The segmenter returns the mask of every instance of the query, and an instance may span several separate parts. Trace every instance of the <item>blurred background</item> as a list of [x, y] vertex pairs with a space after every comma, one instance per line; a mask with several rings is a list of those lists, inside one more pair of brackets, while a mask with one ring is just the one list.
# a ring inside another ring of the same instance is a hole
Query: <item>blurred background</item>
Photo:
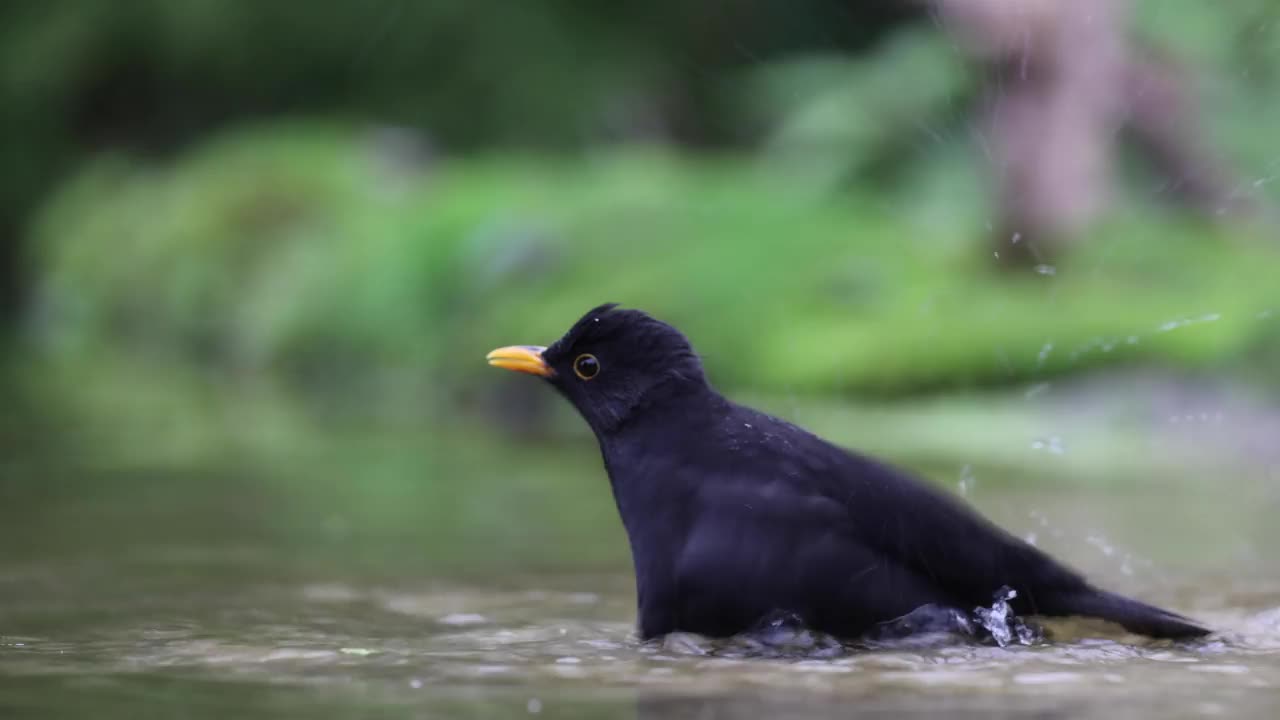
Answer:
[[[487, 368], [483, 355], [496, 345], [551, 342], [587, 309], [608, 300], [647, 310], [687, 332], [718, 388], [828, 436], [921, 471], [1011, 528], [1121, 589], [1207, 613], [1280, 606], [1271, 519], [1280, 507], [1280, 144], [1280, 7], [1269, 0], [1023, 0], [657, 0], [645, 4], [368, 1], [7, 0], [0, 14], [0, 667], [31, 678], [90, 668], [114, 677], [122, 649], [142, 669], [207, 667], [212, 656], [252, 665], [283, 646], [335, 653], [332, 667], [390, 652], [380, 641], [440, 630], [543, 627], [548, 617], [595, 617], [573, 637], [624, 636], [632, 617], [628, 552], [588, 430], [545, 386]], [[474, 679], [471, 666], [439, 662], [413, 676]], [[45, 678], [15, 687], [38, 707], [50, 689]], [[336, 614], [356, 639], [327, 637]], [[140, 626], [177, 635], [137, 640]]]

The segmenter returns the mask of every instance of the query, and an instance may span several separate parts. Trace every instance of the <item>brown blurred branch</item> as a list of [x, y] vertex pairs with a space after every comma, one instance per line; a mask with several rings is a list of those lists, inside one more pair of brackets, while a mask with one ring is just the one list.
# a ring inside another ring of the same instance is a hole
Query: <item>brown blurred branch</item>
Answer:
[[1229, 174], [1205, 140], [1190, 94], [1172, 61], [1130, 41], [1126, 25], [1127, 0], [932, 0], [944, 22], [973, 56], [986, 64], [994, 81], [990, 104], [990, 147], [998, 191], [999, 215], [992, 248], [1001, 260], [1016, 265], [1045, 263], [1067, 243], [1078, 240], [1105, 207], [1110, 190], [1114, 144], [1125, 129], [1161, 175], [1167, 178], [1172, 197], [1210, 214], [1221, 214], [1234, 202]]

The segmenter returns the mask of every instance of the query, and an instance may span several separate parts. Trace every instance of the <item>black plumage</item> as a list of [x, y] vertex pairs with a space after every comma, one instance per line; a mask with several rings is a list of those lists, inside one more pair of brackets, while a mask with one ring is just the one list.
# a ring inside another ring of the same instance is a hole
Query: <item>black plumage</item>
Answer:
[[641, 312], [605, 305], [590, 311], [551, 347], [510, 346], [489, 355], [492, 365], [543, 376], [575, 406], [595, 433], [631, 547], [637, 584], [640, 635], [647, 638], [678, 630], [720, 637], [740, 632], [777, 613], [794, 614], [811, 628], [851, 639], [928, 603], [966, 610], [986, 604], [1003, 585], [1018, 591], [1013, 609], [1027, 615], [1095, 617], [1113, 621], [1134, 632], [1157, 637], [1179, 638], [1203, 635], [1208, 631], [1187, 618], [1098, 588], [1036, 548], [992, 525], [958, 500], [896, 468], [836, 446], [792, 424], [730, 401], [709, 386], [698, 358], [680, 331]]

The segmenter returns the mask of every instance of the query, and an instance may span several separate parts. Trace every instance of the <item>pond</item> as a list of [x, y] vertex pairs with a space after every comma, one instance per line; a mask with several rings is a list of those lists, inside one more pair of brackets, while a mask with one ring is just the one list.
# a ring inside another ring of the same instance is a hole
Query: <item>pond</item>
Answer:
[[[799, 419], [851, 445], [865, 432], [875, 448], [968, 495], [982, 511], [1108, 586], [1197, 617], [1220, 631], [1205, 642], [1147, 642], [1081, 621], [1051, 624], [1052, 641], [1032, 646], [901, 646], [828, 655], [760, 653], [685, 635], [646, 645], [633, 636], [634, 601], [626, 546], [591, 439], [570, 432], [533, 436], [493, 432], [477, 418], [302, 422], [298, 413], [250, 409], [218, 392], [118, 419], [60, 416], [35, 424], [10, 416], [0, 474], [0, 717], [88, 714], [104, 718], [162, 714], [197, 718], [236, 715], [637, 718], [866, 717], [1274, 717], [1280, 698], [1280, 481], [1273, 456], [1239, 459], [1204, 431], [1191, 434], [1087, 432], [1097, 419], [1036, 400], [1056, 436], [1016, 423], [998, 401], [969, 405], [882, 409], [871, 415], [833, 407], [792, 410]], [[894, 445], [922, 415], [946, 418], [937, 441]], [[1060, 465], [1118, 444], [1094, 464]], [[990, 463], [1010, 443], [1019, 451]], [[40, 427], [34, 438], [14, 429]]]

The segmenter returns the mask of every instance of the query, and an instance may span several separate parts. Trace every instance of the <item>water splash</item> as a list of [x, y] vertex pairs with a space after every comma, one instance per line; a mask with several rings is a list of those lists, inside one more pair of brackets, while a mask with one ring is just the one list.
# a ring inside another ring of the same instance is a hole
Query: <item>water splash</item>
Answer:
[[778, 612], [767, 616], [751, 630], [731, 638], [716, 654], [723, 656], [743, 655], [754, 657], [822, 658], [836, 657], [846, 653], [846, 646], [835, 637], [809, 628], [801, 617], [793, 613]]
[[1043, 367], [1054, 347], [1053, 342], [1046, 342], [1041, 349], [1037, 356], [1037, 367]]
[[958, 490], [961, 496], [967, 497], [970, 491], [974, 486], [976, 481], [971, 464], [965, 464], [961, 469], [958, 484]]
[[989, 633], [992, 640], [1002, 648], [1014, 643], [1022, 645], [1030, 645], [1042, 639], [1042, 633], [1039, 629], [1029, 625], [1015, 614], [1009, 602], [1017, 597], [1017, 592], [1005, 585], [995, 595], [991, 608], [979, 607], [974, 609], [974, 616], [977, 623]]
[[[1109, 353], [1123, 345], [1138, 345], [1142, 339], [1141, 335], [1131, 334], [1123, 337], [1115, 337], [1097, 336], [1071, 350], [1069, 354], [1069, 360], [1074, 363], [1083, 356], [1098, 351]], [[1221, 313], [1211, 312], [1199, 316], [1176, 318], [1161, 323], [1153, 329], [1153, 333], [1165, 333], [1191, 326], [1219, 321], [1223, 317]], [[1047, 343], [1041, 350], [1037, 357], [1038, 367], [1042, 367], [1053, 348], [1052, 343]], [[1259, 314], [1257, 318], [1262, 319], [1267, 315]], [[1269, 314], [1269, 310], [1263, 312]]]
[[1167, 332], [1184, 327], [1200, 324], [1214, 322], [1220, 320], [1222, 316], [1220, 313], [1208, 313], [1198, 317], [1177, 319], [1164, 322], [1156, 328], [1156, 332]]

